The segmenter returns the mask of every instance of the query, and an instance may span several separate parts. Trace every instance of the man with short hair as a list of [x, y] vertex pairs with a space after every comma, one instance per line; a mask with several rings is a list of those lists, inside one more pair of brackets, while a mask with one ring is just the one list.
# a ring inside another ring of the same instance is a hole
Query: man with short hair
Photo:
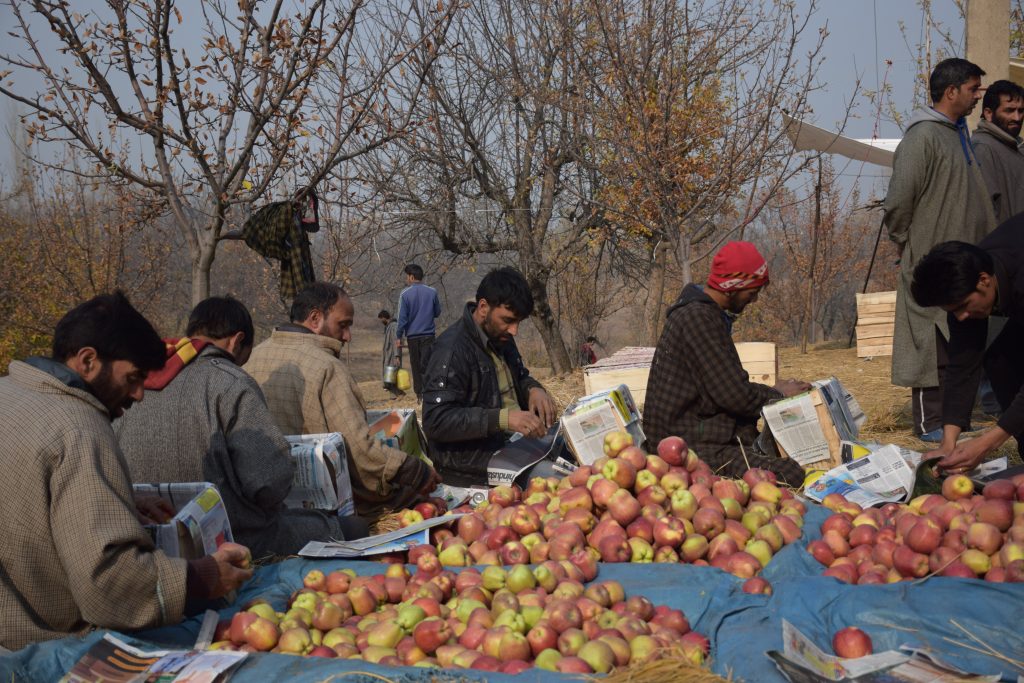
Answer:
[[557, 420], [557, 412], [551, 397], [525, 366], [514, 340], [521, 322], [532, 313], [534, 302], [526, 280], [516, 269], [506, 267], [492, 270], [481, 281], [473, 301], [466, 304], [461, 319], [445, 330], [436, 340], [425, 374], [423, 421], [424, 431], [434, 450], [435, 463], [447, 482], [459, 486], [486, 485], [488, 464], [493, 453], [505, 445], [514, 432], [530, 437], [542, 437]]
[[341, 287], [320, 281], [304, 288], [294, 299], [290, 313], [291, 322], [275, 329], [270, 338], [255, 348], [245, 368], [260, 385], [274, 420], [285, 434], [312, 434], [336, 432], [342, 434], [348, 452], [356, 512], [371, 521], [393, 511], [407, 507], [436, 488], [441, 479], [423, 460], [378, 442], [370, 432], [362, 396], [345, 363], [340, 357], [342, 348], [351, 338], [354, 309], [351, 299]]
[[68, 312], [55, 327], [52, 358], [35, 357], [11, 363], [8, 376], [0, 379], [0, 509], [5, 531], [0, 551], [0, 646], [14, 650], [34, 642], [85, 633], [96, 627], [126, 631], [175, 624], [202, 601], [223, 596], [252, 576], [248, 549], [233, 543], [222, 544], [215, 553], [198, 560], [172, 558], [159, 551], [136, 517], [131, 482], [109, 420], [143, 397], [146, 374], [164, 365], [164, 345], [147, 320], [119, 293], [95, 297]]
[[942, 438], [942, 399], [948, 328], [942, 313], [917, 306], [910, 295], [912, 272], [919, 259], [937, 243], [954, 240], [977, 243], [996, 226], [992, 205], [967, 128], [965, 119], [980, 98], [981, 76], [985, 74], [977, 65], [962, 59], [950, 58], [939, 63], [930, 76], [929, 87], [933, 105], [915, 113], [895, 153], [893, 171], [884, 204], [889, 237], [896, 245], [901, 257], [893, 341], [892, 384], [912, 388], [913, 430], [923, 441], [936, 442]]
[[185, 338], [167, 340], [167, 359], [162, 369], [146, 378], [147, 400], [128, 411], [113, 424], [134, 482], [211, 482], [220, 490], [235, 539], [248, 546], [256, 557], [296, 554], [309, 540], [351, 539], [366, 535], [366, 524], [357, 519], [345, 518], [319, 510], [286, 509], [284, 502], [292, 489], [295, 467], [287, 440], [275, 424], [257, 383], [238, 366], [249, 358], [255, 340], [252, 319], [243, 303], [229, 297], [211, 297], [199, 303], [190, 313]]
[[726, 243], [714, 257], [706, 285], [688, 284], [667, 311], [665, 325], [652, 360], [643, 413], [643, 427], [650, 451], [667, 436], [680, 436], [716, 473], [739, 478], [750, 467], [769, 469], [791, 486], [802, 485], [804, 471], [796, 461], [761, 454], [754, 445], [758, 435], [756, 425], [763, 407], [771, 401], [810, 390], [810, 385], [802, 381], [784, 380], [771, 387], [751, 381], [740, 360], [731, 336], [732, 322], [749, 305], [755, 302], [769, 281], [767, 262], [752, 243], [738, 241]]
[[404, 269], [407, 286], [400, 294], [395, 346], [400, 349], [402, 337], [406, 337], [413, 382], [413, 388], [418, 401], [422, 401], [423, 387], [423, 373], [427, 364], [431, 347], [435, 340], [435, 319], [442, 314], [439, 299], [435, 289], [422, 283], [424, 275], [423, 269], [418, 264], [408, 264]]
[[[923, 257], [914, 271], [911, 291], [919, 306], [938, 308], [946, 314], [950, 331], [949, 354], [943, 410], [943, 434], [940, 447], [932, 453], [943, 456], [938, 465], [949, 473], [970, 471], [1011, 436], [1017, 439], [1018, 452], [1024, 455], [1024, 357], [1020, 354], [1024, 346], [1024, 214], [1018, 214], [995, 230], [977, 245], [954, 241], [939, 244]], [[957, 439], [969, 425], [973, 401], [983, 367], [989, 378], [1003, 413], [994, 427], [973, 438], [957, 443]], [[986, 350], [989, 315], [1001, 315], [1007, 317], [1007, 324]]]
[[1013, 216], [1024, 212], [1024, 152], [1020, 135], [1024, 113], [1024, 88], [1010, 81], [998, 80], [987, 87], [982, 103], [982, 116], [973, 137], [981, 170], [991, 197], [997, 225]]

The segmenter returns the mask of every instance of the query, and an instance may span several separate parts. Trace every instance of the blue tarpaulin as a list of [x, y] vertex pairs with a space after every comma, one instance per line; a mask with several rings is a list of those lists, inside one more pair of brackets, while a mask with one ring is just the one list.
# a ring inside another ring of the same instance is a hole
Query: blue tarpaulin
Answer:
[[[945, 577], [886, 585], [850, 586], [820, 575], [822, 568], [805, 550], [807, 541], [819, 537], [818, 526], [830, 512], [812, 504], [806, 518], [804, 538], [780, 552], [762, 573], [773, 585], [772, 596], [748, 595], [741, 591], [742, 580], [710, 567], [657, 564], [601, 564], [599, 578], [620, 580], [628, 594], [643, 594], [656, 603], [684, 610], [693, 628], [711, 638], [713, 671], [737, 681], [758, 682], [784, 681], [764, 652], [783, 649], [781, 625], [785, 618], [828, 653], [832, 634], [844, 626], [856, 625], [871, 635], [876, 653], [906, 645], [928, 648], [941, 659], [961, 669], [982, 674], [1001, 674], [1008, 681], [1023, 673], [1009, 663], [983, 653], [984, 647], [971, 639], [972, 634], [1000, 654], [1020, 658], [1024, 650], [1024, 635], [1020, 627], [1024, 606], [1024, 584], [1001, 584]], [[376, 681], [381, 674], [395, 681], [417, 681], [439, 676], [436, 669], [381, 667], [358, 661], [309, 658], [270, 654], [253, 654], [245, 659], [232, 680], [319, 682], [341, 672], [368, 672], [376, 676], [345, 676], [344, 681]], [[56, 681], [103, 633], [34, 645], [0, 659], [0, 681]], [[238, 596], [238, 605], [260, 596], [280, 609], [309, 569], [351, 568], [364, 575], [383, 571], [379, 563], [295, 559], [261, 568]], [[198, 635], [199, 619], [191, 619], [178, 626], [137, 633], [124, 638], [138, 645], [190, 647]], [[533, 669], [517, 676], [462, 670], [450, 670], [451, 680], [528, 681], [568, 681], [568, 676]], [[234, 608], [222, 611], [222, 619], [233, 614]]]

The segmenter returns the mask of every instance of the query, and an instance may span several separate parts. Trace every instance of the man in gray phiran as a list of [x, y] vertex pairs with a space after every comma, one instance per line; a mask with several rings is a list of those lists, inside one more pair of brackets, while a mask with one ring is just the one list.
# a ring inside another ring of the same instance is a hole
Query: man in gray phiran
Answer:
[[1001, 224], [1014, 215], [1024, 212], [1024, 151], [1020, 135], [1024, 116], [1024, 89], [1011, 81], [999, 80], [987, 87], [983, 102], [982, 116], [973, 137], [982, 172], [991, 198], [997, 224]]
[[68, 312], [55, 327], [52, 358], [35, 357], [10, 363], [8, 376], [0, 378], [0, 517], [4, 524], [0, 548], [0, 648], [15, 650], [34, 642], [85, 633], [96, 627], [122, 631], [171, 625], [191, 611], [203, 608], [202, 601], [226, 595], [252, 576], [247, 548], [226, 542], [213, 553], [197, 560], [174, 559], [157, 549], [140, 523], [126, 466], [109, 421], [143, 396], [146, 373], [161, 366], [164, 353], [160, 337], [121, 293], [95, 297]]
[[995, 217], [964, 117], [972, 111], [980, 96], [981, 76], [985, 74], [977, 65], [962, 59], [951, 58], [940, 62], [929, 77], [929, 88], [933, 105], [915, 113], [895, 154], [893, 171], [884, 204], [887, 232], [900, 253], [900, 277], [898, 283], [892, 366], [892, 384], [912, 388], [914, 432], [925, 441], [941, 441], [942, 423], [942, 379], [947, 358], [946, 349], [949, 334], [945, 314], [939, 309], [922, 309], [909, 294], [914, 266], [937, 243], [954, 240], [976, 244], [996, 226]]
[[222, 496], [235, 539], [249, 546], [255, 557], [296, 554], [309, 540], [351, 539], [366, 535], [366, 525], [357, 519], [342, 518], [329, 511], [285, 508], [284, 501], [292, 490], [295, 468], [288, 442], [272, 418], [257, 382], [237, 365], [248, 360], [255, 339], [251, 315], [242, 303], [229, 297], [213, 297], [200, 302], [191, 313], [184, 340], [169, 340], [165, 367], [146, 379], [147, 400], [127, 411], [114, 425], [134, 482], [186, 482], [207, 481], [216, 485]]

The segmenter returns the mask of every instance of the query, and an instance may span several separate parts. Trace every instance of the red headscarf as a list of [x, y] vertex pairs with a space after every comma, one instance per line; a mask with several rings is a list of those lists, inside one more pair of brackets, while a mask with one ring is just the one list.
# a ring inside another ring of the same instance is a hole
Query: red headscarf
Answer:
[[714, 257], [707, 281], [707, 286], [723, 292], [743, 290], [761, 287], [769, 282], [767, 262], [754, 245], [748, 242], [734, 241], [724, 245]]

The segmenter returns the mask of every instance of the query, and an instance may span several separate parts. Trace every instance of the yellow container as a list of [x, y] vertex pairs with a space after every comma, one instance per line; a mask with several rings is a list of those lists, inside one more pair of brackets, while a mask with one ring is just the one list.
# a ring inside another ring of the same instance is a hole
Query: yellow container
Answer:
[[407, 391], [412, 387], [411, 377], [409, 371], [403, 368], [398, 368], [396, 375], [396, 384], [398, 389], [402, 391]]

